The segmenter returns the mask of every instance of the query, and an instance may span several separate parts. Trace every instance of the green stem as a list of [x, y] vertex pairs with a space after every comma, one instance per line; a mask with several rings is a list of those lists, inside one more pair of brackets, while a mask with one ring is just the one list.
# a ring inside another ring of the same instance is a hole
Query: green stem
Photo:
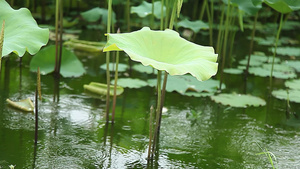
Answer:
[[151, 106], [150, 111], [149, 127], [149, 140], [148, 155], [148, 159], [146, 160], [150, 160], [151, 158], [151, 151], [152, 137], [153, 122], [152, 117], [153, 119], [153, 113], [154, 109], [153, 106]]
[[0, 75], [1, 73], [1, 68], [2, 54], [3, 47], [4, 37], [4, 32], [5, 24], [5, 20], [3, 20], [1, 31], [0, 36]]
[[112, 115], [112, 123], [114, 123], [115, 112], [116, 102], [117, 85], [118, 77], [118, 72], [119, 56], [119, 51], [117, 51], [116, 54], [116, 61], [115, 66], [116, 64], [115, 72], [114, 87], [114, 93], [113, 100]]
[[57, 73], [58, 67], [57, 69], [58, 65], [58, 44], [59, 46], [58, 42], [59, 44], [58, 39], [58, 33], [59, 17], [59, 0], [56, 0], [56, 4], [55, 17], [55, 38], [56, 36], [55, 40], [55, 44], [56, 48], [55, 53], [55, 73]]
[[272, 82], [273, 72], [275, 59], [276, 55], [278, 42], [279, 38], [283, 23], [283, 15], [285, 15], [281, 13], [280, 22], [276, 37], [275, 46], [273, 56], [271, 71], [270, 80], [270, 86], [272, 90]]
[[[109, 120], [109, 110], [110, 94], [110, 75], [109, 68], [110, 56], [110, 52], [106, 52], [106, 73], [107, 83], [107, 87], [106, 104], [106, 122], [110, 121]], [[107, 27], [107, 33], [110, 33], [111, 29], [112, 7], [112, 0], [109, 0], [108, 3], [108, 18], [107, 22], [108, 20]]]
[[127, 0], [126, 5], [126, 9], [127, 23], [127, 31], [130, 32], [130, 0]]
[[163, 10], [164, 4], [164, 0], [161, 0], [161, 5], [162, 3], [161, 8], [161, 15], [160, 26], [160, 30], [163, 30], [164, 28], [164, 14]]
[[202, 21], [203, 17], [204, 14], [207, 1], [208, 0], [204, 0], [202, 6], [199, 18], [200, 21], [201, 19]]
[[59, 50], [58, 61], [57, 72], [58, 76], [60, 73], [61, 63], [62, 57], [62, 53], [63, 41], [62, 43], [63, 35], [63, 4], [62, 0], [59, 0], [59, 15], [60, 31], [60, 36], [59, 40], [60, 39], [59, 45], [60, 45]]
[[222, 9], [221, 17], [220, 21], [218, 35], [217, 42], [216, 53], [217, 53], [219, 54], [222, 47], [223, 37], [223, 31], [224, 33], [223, 28], [224, 17], [225, 11], [225, 5], [223, 2]]
[[154, 0], [152, 0], [152, 13], [150, 21], [150, 27], [153, 28], [154, 28]]
[[210, 12], [209, 4], [207, 2], [206, 4], [206, 8], [207, 14], [209, 25], [209, 35], [210, 43], [209, 43], [211, 47], [213, 44], [213, 38], [212, 34], [213, 30], [212, 25], [212, 20]]

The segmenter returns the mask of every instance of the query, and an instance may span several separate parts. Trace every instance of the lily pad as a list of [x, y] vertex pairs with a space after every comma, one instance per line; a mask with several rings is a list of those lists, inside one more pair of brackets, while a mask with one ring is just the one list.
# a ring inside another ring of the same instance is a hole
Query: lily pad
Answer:
[[227, 94], [223, 93], [215, 96], [211, 96], [211, 99], [216, 102], [219, 103], [233, 107], [246, 108], [250, 106], [259, 107], [257, 106], [262, 106], [266, 105], [266, 101], [258, 97], [250, 95], [238, 94]]
[[234, 68], [229, 68], [222, 70], [226, 73], [231, 74], [242, 74], [243, 72], [243, 70]]
[[[91, 84], [85, 85], [83, 86], [86, 91], [99, 95], [106, 95], [107, 93], [107, 84], [105, 84], [94, 82], [89, 83]], [[116, 94], [117, 96], [122, 94], [124, 91], [124, 90], [121, 86], [117, 86], [117, 90]], [[113, 86], [110, 86], [110, 96], [113, 96], [114, 94], [114, 90]]]
[[17, 109], [28, 112], [33, 112], [34, 110], [34, 106], [30, 98], [26, 98], [28, 99], [21, 100], [16, 102], [12, 101], [9, 99], [6, 100], [9, 105]]
[[[119, 63], [118, 66], [118, 72], [125, 72], [127, 70], [128, 66], [127, 64]], [[115, 67], [116, 67], [115, 63], [109, 63], [109, 67], [110, 71], [115, 71]], [[106, 64], [102, 64], [100, 67], [101, 69], [106, 70]]]
[[276, 98], [278, 99], [285, 100], [289, 99], [289, 101], [293, 102], [300, 103], [300, 90], [292, 90], [286, 91], [288, 90], [279, 89], [281, 90], [276, 90], [272, 91], [272, 95]]
[[[298, 47], [278, 47], [276, 51], [277, 54], [280, 55], [284, 55], [298, 57], [300, 56], [300, 48]], [[273, 52], [274, 52], [274, 48], [270, 48], [269, 50]]]
[[[35, 55], [33, 57], [30, 63], [30, 71], [37, 71], [37, 68], [40, 67], [41, 74], [47, 74], [53, 72], [55, 68], [55, 47], [56, 46], [52, 45], [44, 48]], [[64, 77], [77, 77], [82, 75], [86, 72], [82, 64], [77, 58], [74, 53], [68, 50], [63, 47], [62, 52], [62, 56], [60, 74]]]
[[[81, 13], [81, 15], [86, 21], [91, 22], [95, 22], [99, 20], [100, 18], [102, 24], [106, 24], [107, 22], [108, 14], [108, 10], [104, 8], [101, 8], [97, 7], [92, 9], [91, 9], [87, 11]], [[114, 12], [112, 10], [112, 14], [113, 22], [116, 22], [116, 16]]]
[[[250, 67], [249, 69], [249, 73], [257, 76], [264, 77], [270, 77], [271, 73], [270, 69], [259, 67]], [[274, 69], [273, 73], [273, 77], [281, 79], [285, 79], [294, 78], [298, 76], [293, 72], [289, 72], [277, 71]]]
[[298, 61], [288, 60], [290, 61], [286, 61], [285, 63], [290, 66], [294, 68], [297, 72], [300, 72], [300, 61]]
[[202, 29], [209, 29], [209, 28], [208, 24], [204, 23], [204, 22], [199, 20], [195, 21], [190, 21], [187, 19], [185, 19], [177, 23], [177, 27], [182, 27], [191, 29], [193, 32], [197, 33]]
[[285, 82], [285, 86], [291, 89], [298, 90], [300, 90], [300, 79], [296, 79], [288, 81]]
[[217, 54], [214, 53], [214, 49], [211, 47], [207, 47], [195, 44], [188, 41], [180, 37], [178, 33], [172, 30], [168, 29], [164, 31], [154, 31], [147, 27], [142, 28], [144, 29], [130, 33], [112, 34], [108, 34], [108, 41], [104, 49], [104, 52], [111, 51], [120, 51], [124, 50], [129, 56], [133, 60], [141, 63], [146, 66], [150, 65], [156, 69], [161, 70], [165, 70], [171, 75], [181, 75], [189, 73], [194, 76], [200, 81], [203, 81], [208, 79], [212, 76], [216, 74], [218, 65], [216, 62], [217, 60]]
[[[143, 87], [148, 86], [148, 83], [145, 81], [139, 79], [125, 78], [119, 78], [117, 84], [125, 88], [139, 88]], [[113, 84], [114, 84], [114, 80], [110, 82], [112, 83]]]
[[38, 52], [42, 46], [46, 45], [48, 41], [49, 37], [49, 29], [43, 29], [39, 27], [28, 9], [24, 8], [17, 10], [12, 9], [9, 5], [5, 0], [0, 0], [0, 31], [2, 27], [2, 21], [5, 20], [4, 39], [2, 55], [3, 56], [7, 55], [13, 52], [19, 56], [22, 57], [25, 53], [27, 51], [32, 55]]
[[[136, 13], [138, 16], [143, 18], [147, 16], [148, 15], [152, 14], [152, 3], [149, 3], [145, 1], [143, 1], [141, 5], [137, 6], [135, 6], [131, 7], [131, 13]], [[154, 1], [154, 16], [159, 19], [160, 19], [161, 15], [161, 3], [160, 1], [156, 1], [155, 3]], [[163, 8], [164, 14], [166, 10], [166, 9], [164, 6]]]
[[142, 73], [153, 74], [154, 73], [155, 75], [157, 71], [150, 66], [145, 66], [140, 64], [136, 64], [132, 66], [132, 70], [133, 68], [134, 70]]

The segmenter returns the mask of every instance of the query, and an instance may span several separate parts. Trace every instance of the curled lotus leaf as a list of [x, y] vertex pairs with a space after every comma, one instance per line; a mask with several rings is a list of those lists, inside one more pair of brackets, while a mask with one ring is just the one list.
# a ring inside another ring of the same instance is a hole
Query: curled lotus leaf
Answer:
[[8, 3], [4, 0], [0, 0], [0, 31], [2, 27], [2, 21], [5, 20], [4, 38], [2, 56], [9, 55], [12, 51], [19, 56], [23, 56], [27, 50], [31, 55], [32, 55], [38, 52], [42, 46], [46, 45], [48, 41], [49, 37], [49, 29], [43, 29], [39, 27], [28, 9], [24, 8], [17, 10], [12, 9]]
[[195, 77], [200, 81], [208, 80], [211, 76], [216, 75], [218, 64], [216, 63], [218, 55], [214, 53], [213, 47], [208, 47], [199, 45], [188, 41], [180, 37], [178, 33], [172, 30], [167, 29], [164, 31], [154, 31], [147, 27], [141, 28], [141, 30], [129, 33], [113, 34], [108, 34], [108, 41], [103, 51], [105, 52], [110, 51], [123, 51], [127, 53], [131, 59], [135, 61], [140, 62], [145, 66], [149, 65], [159, 70], [163, 70], [167, 71], [171, 75], [183, 75], [189, 73]]
[[28, 98], [23, 100], [17, 101], [16, 102], [9, 99], [6, 100], [9, 105], [17, 109], [28, 112], [33, 112], [34, 110], [34, 106], [30, 98]]

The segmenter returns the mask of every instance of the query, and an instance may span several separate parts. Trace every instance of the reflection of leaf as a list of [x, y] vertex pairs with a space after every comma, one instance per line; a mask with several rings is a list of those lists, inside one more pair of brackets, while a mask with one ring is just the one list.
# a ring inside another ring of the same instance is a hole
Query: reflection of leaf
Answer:
[[189, 73], [196, 77], [199, 81], [203, 81], [208, 79], [212, 76], [216, 74], [217, 70], [217, 63], [215, 63], [217, 59], [217, 54], [214, 53], [214, 49], [210, 47], [201, 46], [190, 42], [180, 37], [178, 33], [172, 30], [168, 29], [164, 31], [156, 31], [150, 30], [147, 26], [142, 29], [131, 33], [109, 34], [109, 39], [104, 49], [104, 52], [111, 51], [117, 51], [124, 50], [129, 56], [132, 60], [140, 62], [146, 66], [150, 65], [155, 68], [159, 70], [163, 70], [167, 71], [171, 75], [181, 75]]
[[259, 106], [263, 106], [266, 105], [266, 102], [262, 99], [258, 97], [249, 95], [237, 94], [227, 94], [223, 93], [225, 94], [220, 94], [215, 96], [211, 96], [211, 99], [216, 102], [224, 105], [228, 105], [232, 107], [238, 107], [245, 108], [251, 106], [255, 106], [255, 107]]
[[[33, 71], [37, 71], [37, 68], [40, 67], [41, 74], [47, 74], [53, 72], [55, 67], [55, 47], [56, 46], [52, 45], [51, 46], [45, 47], [34, 56], [33, 57], [30, 63], [30, 70]], [[64, 48], [62, 50], [62, 56], [60, 74], [64, 77], [75, 77], [80, 76], [85, 73], [85, 69], [84, 69], [82, 64], [73, 53], [68, 50]]]
[[296, 79], [288, 81], [285, 82], [285, 86], [291, 89], [298, 90], [300, 90], [300, 79]]
[[[119, 78], [117, 84], [125, 88], [139, 88], [144, 87], [148, 85], [147, 82], [144, 81], [139, 79], [125, 78]], [[112, 84], [114, 84], [114, 80], [113, 79]]]
[[43, 45], [47, 44], [49, 37], [49, 29], [43, 29], [39, 28], [36, 22], [33, 18], [29, 10], [25, 8], [22, 8], [18, 10], [13, 10], [5, 0], [0, 0], [0, 31], [2, 27], [2, 21], [5, 20], [4, 41], [2, 55], [3, 56], [7, 55], [12, 52], [16, 53], [20, 57], [24, 55], [25, 51], [27, 51], [32, 55], [38, 52]]
[[195, 32], [196, 33], [200, 31], [202, 29], [207, 29], [210, 27], [207, 24], [199, 20], [195, 21], [190, 21], [187, 19], [185, 19], [177, 23], [177, 27], [181, 27], [188, 28]]
[[289, 95], [286, 90], [281, 89], [279, 90], [272, 91], [272, 95], [278, 99], [284, 100], [288, 100], [286, 99], [289, 98], [289, 101], [293, 102], [300, 103], [300, 90], [289, 90]]
[[[89, 83], [91, 84], [85, 85], [83, 86], [85, 90], [86, 90], [92, 93], [100, 95], [106, 95], [107, 93], [107, 84], [105, 84], [94, 82]], [[116, 94], [117, 96], [122, 94], [124, 90], [122, 87], [118, 86], [117, 87], [117, 92]], [[110, 87], [110, 96], [113, 96], [114, 94], [114, 88], [112, 87]]]
[[28, 99], [21, 100], [17, 102], [14, 102], [9, 99], [5, 100], [9, 103], [8, 104], [15, 108], [19, 109], [23, 111], [31, 112], [34, 111], [34, 106], [30, 98], [26, 98]]
[[[152, 14], [152, 3], [149, 3], [145, 1], [143, 1], [141, 5], [137, 6], [135, 6], [131, 7], [131, 13], [136, 13], [138, 16], [143, 18], [147, 16], [148, 15]], [[156, 1], [155, 3], [154, 1], [154, 16], [159, 19], [161, 15], [161, 3], [160, 1]], [[164, 14], [166, 9], [165, 7], [163, 8], [164, 12]]]

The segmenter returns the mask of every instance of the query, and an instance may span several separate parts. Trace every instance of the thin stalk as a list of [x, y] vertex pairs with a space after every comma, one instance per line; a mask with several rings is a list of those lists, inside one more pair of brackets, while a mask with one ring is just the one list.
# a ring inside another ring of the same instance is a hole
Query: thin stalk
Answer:
[[161, 0], [161, 5], [162, 3], [161, 8], [161, 15], [160, 26], [160, 30], [163, 30], [164, 28], [164, 14], [163, 10], [164, 4], [164, 0]]
[[5, 24], [5, 20], [3, 20], [2, 27], [0, 35], [0, 75], [1, 73], [1, 68], [2, 54], [3, 45], [4, 39], [4, 32]]
[[194, 0], [193, 13], [192, 19], [195, 20], [196, 20], [195, 17], [196, 19], [196, 15], [198, 11], [198, 8], [199, 0], [196, 0], [195, 2]]
[[205, 9], [207, 2], [207, 0], [204, 0], [202, 6], [201, 11], [199, 16], [199, 20], [202, 20], [204, 15]]
[[206, 8], [207, 14], [209, 25], [209, 35], [210, 43], [209, 43], [211, 47], [213, 44], [213, 38], [212, 34], [213, 30], [212, 25], [212, 20], [210, 10], [209, 5], [210, 4], [206, 3]]
[[119, 51], [117, 51], [116, 54], [116, 60], [115, 65], [116, 65], [115, 69], [115, 73], [114, 86], [114, 93], [113, 100], [112, 115], [112, 123], [114, 123], [115, 112], [116, 102], [117, 85], [118, 77], [118, 72], [119, 56]]
[[230, 0], [228, 0], [227, 14], [226, 15], [225, 28], [224, 43], [222, 53], [222, 65], [221, 69], [220, 82], [219, 88], [221, 91], [222, 87], [223, 75], [223, 70], [225, 65], [226, 59], [226, 52], [227, 46], [228, 34], [229, 28], [228, 30], [229, 25], [230, 7]]
[[37, 75], [37, 88], [39, 99], [42, 100], [41, 89], [41, 78], [40, 73], [40, 69], [38, 66]]
[[[107, 83], [107, 87], [106, 104], [106, 122], [110, 121], [109, 120], [109, 110], [110, 94], [110, 75], [109, 68], [110, 56], [110, 52], [106, 52], [106, 73]], [[107, 22], [108, 20], [107, 27], [107, 33], [110, 33], [111, 29], [112, 9], [112, 0], [109, 0], [108, 3], [108, 18]]]
[[40, 94], [39, 90], [40, 86], [40, 69], [38, 66], [37, 73], [37, 83], [35, 95], [35, 144], [37, 144], [38, 138], [38, 95]]
[[148, 160], [152, 159], [150, 158], [151, 156], [151, 151], [152, 137], [153, 122], [152, 118], [153, 116], [154, 107], [153, 109], [153, 106], [151, 106], [150, 111], [149, 126], [149, 142], [148, 153], [148, 157], [147, 161]]
[[56, 4], [55, 17], [55, 44], [56, 48], [55, 53], [55, 69], [54, 69], [57, 74], [58, 59], [59, 61], [58, 56], [59, 58], [58, 53], [58, 44], [59, 46], [58, 38], [58, 34], [59, 18], [59, 0], [56, 0]]
[[59, 5], [59, 9], [60, 7], [59, 12], [60, 14], [59, 15], [60, 31], [60, 36], [59, 41], [60, 39], [59, 56], [58, 65], [57, 69], [57, 73], [58, 75], [60, 74], [61, 62], [62, 58], [62, 54], [63, 42], [62, 43], [63, 35], [63, 4], [62, 0], [59, 0], [60, 4]]
[[224, 33], [223, 28], [224, 17], [225, 11], [225, 5], [223, 2], [222, 9], [221, 17], [220, 21], [218, 35], [216, 49], [216, 53], [217, 53], [219, 54], [222, 47], [223, 37], [223, 31]]
[[165, 2], [166, 10], [165, 19], [164, 26], [166, 29], [168, 25], [166, 24], [168, 24], [169, 16], [170, 9], [169, 6], [169, 0], [166, 0]]
[[126, 9], [127, 23], [127, 31], [130, 32], [130, 0], [127, 0], [126, 5]]
[[154, 26], [154, 0], [152, 0], [152, 13], [150, 21], [150, 27], [153, 28]]
[[272, 82], [273, 72], [275, 59], [276, 55], [278, 42], [279, 38], [283, 23], [283, 15], [285, 14], [281, 13], [280, 22], [276, 37], [275, 46], [273, 56], [271, 71], [270, 80], [270, 86], [272, 90]]
[[254, 22], [251, 35], [251, 40], [249, 49], [249, 53], [247, 63], [246, 70], [245, 79], [247, 79], [248, 73], [250, 62], [251, 57], [253, 49], [253, 45], [256, 29], [257, 20], [258, 16], [258, 11], [255, 16]]

